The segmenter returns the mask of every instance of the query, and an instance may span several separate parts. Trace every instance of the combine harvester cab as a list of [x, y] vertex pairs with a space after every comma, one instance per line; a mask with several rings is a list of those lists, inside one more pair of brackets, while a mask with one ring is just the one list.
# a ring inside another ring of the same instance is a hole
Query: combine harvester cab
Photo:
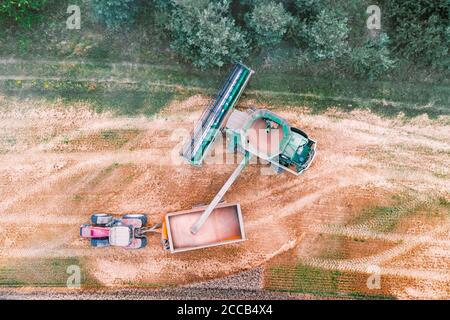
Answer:
[[181, 156], [194, 165], [199, 166], [202, 164], [204, 158], [224, 124], [225, 120], [239, 99], [254, 71], [243, 64], [239, 63], [234, 65], [231, 71], [227, 77], [219, 92], [216, 96], [205, 109], [199, 120], [196, 124], [189, 140], [182, 149]]

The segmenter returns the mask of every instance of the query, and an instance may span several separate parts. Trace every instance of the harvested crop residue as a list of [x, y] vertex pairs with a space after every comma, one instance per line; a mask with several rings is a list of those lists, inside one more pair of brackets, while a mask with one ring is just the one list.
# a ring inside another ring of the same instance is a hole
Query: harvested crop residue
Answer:
[[[363, 295], [402, 298], [449, 298], [450, 268], [450, 217], [449, 213], [450, 167], [450, 134], [448, 118], [429, 119], [425, 117], [385, 119], [364, 111], [342, 113], [332, 110], [323, 114], [310, 114], [304, 109], [276, 108], [272, 110], [309, 134], [318, 144], [317, 158], [308, 171], [298, 177], [287, 174], [273, 175], [266, 165], [254, 163], [246, 168], [225, 197], [227, 201], [241, 203], [248, 240], [243, 243], [172, 255], [163, 251], [156, 236], [151, 236], [147, 249], [134, 251], [117, 248], [95, 249], [79, 237], [79, 225], [87, 223], [93, 210], [121, 214], [133, 212], [148, 213], [150, 222], [159, 222], [165, 213], [180, 210], [210, 201], [238, 164], [215, 164], [222, 155], [218, 149], [201, 169], [193, 167], [180, 160], [178, 151], [207, 100], [199, 95], [185, 101], [172, 103], [153, 118], [130, 118], [90, 112], [89, 106], [75, 105], [71, 108], [39, 101], [1, 99], [0, 135], [0, 270], [12, 270], [15, 259], [33, 259], [49, 263], [50, 259], [75, 259], [89, 276], [85, 288], [92, 284], [117, 288], [132, 286], [162, 287], [212, 279], [264, 266], [266, 288], [322, 294], [359, 292]], [[365, 282], [374, 269], [381, 274], [381, 289], [368, 289]], [[10, 279], [21, 285], [32, 286], [40, 281], [50, 283], [51, 273], [29, 282], [25, 279]], [[8, 278], [3, 276], [2, 284], [8, 286]]]

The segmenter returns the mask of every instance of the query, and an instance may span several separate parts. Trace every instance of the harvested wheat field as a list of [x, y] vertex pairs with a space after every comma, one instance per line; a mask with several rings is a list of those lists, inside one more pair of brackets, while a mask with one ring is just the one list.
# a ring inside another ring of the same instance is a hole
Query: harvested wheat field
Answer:
[[[146, 288], [159, 290], [179, 284], [188, 289], [195, 283], [234, 275], [244, 271], [261, 270], [257, 289], [317, 296], [370, 296], [384, 298], [450, 298], [450, 119], [444, 115], [431, 120], [427, 116], [384, 118], [367, 111], [311, 113], [307, 109], [285, 107], [274, 109], [278, 114], [309, 134], [318, 144], [317, 158], [308, 171], [298, 177], [287, 174], [273, 175], [266, 165], [255, 163], [246, 168], [225, 197], [226, 201], [241, 203], [248, 242], [171, 255], [164, 251], [157, 236], [150, 236], [148, 248], [130, 252], [121, 248], [94, 249], [79, 236], [79, 225], [89, 222], [91, 212], [128, 213], [147, 213], [151, 222], [160, 222], [165, 213], [188, 209], [195, 205], [210, 202], [237, 164], [219, 162], [221, 154], [218, 149], [202, 168], [195, 168], [182, 161], [178, 154], [186, 135], [208, 101], [204, 96], [194, 96], [182, 101], [174, 101], [153, 117], [120, 117], [107, 113], [93, 113], [89, 105], [77, 103], [70, 105], [36, 99], [22, 100], [0, 97], [0, 284], [5, 291], [15, 287], [65, 287], [68, 265], [80, 265], [82, 272], [82, 290]], [[254, 102], [246, 100], [241, 106], [242, 110]], [[368, 279], [374, 279], [373, 286], [367, 285]], [[274, 110], [270, 105], [259, 106]]]

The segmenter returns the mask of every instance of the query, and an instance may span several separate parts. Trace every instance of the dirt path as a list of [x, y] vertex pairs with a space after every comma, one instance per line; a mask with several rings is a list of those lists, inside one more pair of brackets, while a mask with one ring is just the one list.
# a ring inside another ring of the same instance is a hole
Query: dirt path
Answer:
[[[120, 288], [131, 284], [183, 284], [219, 277], [262, 266], [275, 257], [292, 250], [298, 253], [297, 259], [321, 268], [366, 272], [369, 265], [379, 264], [384, 275], [398, 275], [411, 278], [411, 286], [396, 295], [411, 295], [423, 280], [448, 284], [450, 261], [443, 263], [440, 270], [427, 271], [427, 262], [410, 268], [396, 264], [395, 259], [420, 246], [448, 245], [448, 215], [440, 227], [413, 234], [406, 232], [379, 233], [364, 227], [345, 225], [348, 221], [363, 209], [386, 201], [388, 195], [407, 192], [425, 193], [430, 196], [448, 197], [450, 186], [448, 176], [450, 141], [447, 119], [383, 119], [367, 112], [339, 113], [335, 110], [318, 116], [288, 108], [276, 110], [293, 124], [303, 129], [318, 141], [318, 156], [311, 169], [302, 176], [270, 175], [264, 166], [255, 164], [246, 169], [226, 196], [226, 200], [241, 202], [248, 240], [241, 244], [176, 255], [163, 252], [157, 238], [151, 238], [149, 247], [141, 251], [128, 251], [117, 248], [95, 250], [78, 236], [78, 225], [87, 222], [92, 211], [103, 211], [115, 213], [143, 212], [148, 214], [152, 222], [159, 221], [165, 213], [209, 202], [237, 164], [207, 164], [200, 170], [178, 161], [176, 155], [183, 138], [173, 132], [189, 131], [192, 121], [199, 113], [206, 99], [198, 96], [169, 106], [152, 119], [116, 117], [107, 114], [97, 115], [87, 112], [84, 106], [75, 106], [75, 110], [66, 110], [56, 105], [51, 117], [46, 107], [28, 102], [6, 101], [0, 121], [9, 127], [0, 133], [0, 222], [0, 266], [7, 266], [11, 259], [29, 259], [80, 258], [91, 277], [104, 286]], [[358, 259], [318, 259], [309, 250], [317, 246], [319, 234], [364, 238], [369, 242], [376, 239], [395, 243], [395, 247]], [[118, 139], [130, 130], [136, 133], [125, 140]], [[44, 142], [36, 137], [49, 137]]]

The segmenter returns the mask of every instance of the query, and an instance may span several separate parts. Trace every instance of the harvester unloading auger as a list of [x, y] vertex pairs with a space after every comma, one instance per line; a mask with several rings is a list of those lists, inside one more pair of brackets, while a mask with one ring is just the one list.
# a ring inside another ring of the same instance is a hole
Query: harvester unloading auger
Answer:
[[248, 83], [254, 71], [239, 62], [234, 65], [219, 92], [205, 109], [195, 126], [191, 136], [181, 151], [180, 155], [193, 165], [200, 166], [220, 132], [225, 135], [229, 152], [242, 152], [243, 158], [237, 167], [208, 206], [196, 207], [188, 210], [166, 214], [163, 222], [150, 227], [146, 227], [147, 219], [145, 215], [126, 215], [119, 219], [107, 214], [94, 214], [91, 219], [92, 225], [82, 225], [80, 231], [81, 237], [90, 238], [94, 247], [112, 245], [130, 248], [141, 248], [147, 245], [146, 233], [161, 233], [162, 242], [165, 249], [169, 250], [173, 253], [239, 242], [246, 240], [241, 209], [239, 203], [228, 204], [220, 202], [224, 196], [254, 155], [266, 162], [278, 173], [285, 171], [297, 175], [306, 170], [310, 165], [315, 155], [316, 142], [310, 139], [306, 133], [289, 125], [285, 120], [268, 110], [251, 108], [246, 112], [239, 111], [234, 108]]

